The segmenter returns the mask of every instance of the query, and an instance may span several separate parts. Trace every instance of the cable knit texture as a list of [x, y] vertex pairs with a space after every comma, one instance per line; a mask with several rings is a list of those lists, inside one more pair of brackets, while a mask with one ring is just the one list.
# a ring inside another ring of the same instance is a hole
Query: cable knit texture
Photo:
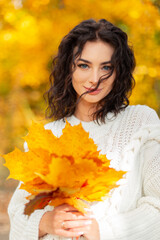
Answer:
[[[127, 171], [125, 178], [119, 181], [120, 186], [111, 191], [111, 197], [101, 202], [95, 202], [91, 204], [91, 208], [99, 224], [100, 234], [100, 240], [160, 240], [160, 121], [155, 111], [147, 106], [136, 105], [138, 106], [128, 106], [125, 110], [120, 112], [115, 118], [112, 113], [107, 115], [105, 124], [98, 124], [93, 121], [89, 122], [85, 122], [81, 121], [84, 129], [88, 132], [90, 137], [94, 140], [102, 154], [106, 154], [107, 158], [111, 160], [110, 166], [118, 170], [122, 170]], [[10, 202], [8, 210], [11, 224], [10, 240], [38, 240], [38, 227], [41, 218], [46, 211], [51, 211], [54, 207], [48, 206], [43, 210], [36, 210], [29, 218], [23, 214], [24, 208], [24, 204], [28, 201], [24, 198], [28, 193], [18, 187], [15, 192]], [[45, 129], [51, 129], [54, 135], [58, 137], [62, 134], [62, 130], [65, 126], [64, 120], [58, 120], [45, 125]], [[51, 240], [66, 239], [71, 240], [71, 238], [62, 238], [48, 234], [41, 238], [41, 240]], [[71, 125], [76, 125], [81, 122], [74, 116], [67, 118]]]

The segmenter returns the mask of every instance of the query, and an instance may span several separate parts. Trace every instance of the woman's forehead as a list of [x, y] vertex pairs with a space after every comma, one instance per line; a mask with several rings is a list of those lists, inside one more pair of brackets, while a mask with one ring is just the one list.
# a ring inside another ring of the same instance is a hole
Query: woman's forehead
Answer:
[[[90, 60], [88, 61], [96, 60], [94, 59], [101, 61], [107, 61], [111, 60], [112, 54], [113, 56], [114, 49], [112, 45], [106, 42], [99, 40], [97, 41], [87, 41], [83, 47], [81, 54], [76, 58], [78, 59], [80, 58]], [[78, 50], [78, 46], [76, 46], [74, 50], [74, 53], [75, 55]]]

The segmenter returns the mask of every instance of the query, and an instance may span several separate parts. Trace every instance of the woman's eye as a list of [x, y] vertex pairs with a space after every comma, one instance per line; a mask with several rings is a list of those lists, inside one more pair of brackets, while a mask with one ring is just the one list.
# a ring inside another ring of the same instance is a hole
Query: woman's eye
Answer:
[[88, 65], [86, 64], [80, 64], [77, 66], [83, 69], [89, 68], [88, 67]]
[[111, 66], [106, 66], [108, 65], [104, 66], [103, 65], [103, 69], [107, 71], [111, 70]]

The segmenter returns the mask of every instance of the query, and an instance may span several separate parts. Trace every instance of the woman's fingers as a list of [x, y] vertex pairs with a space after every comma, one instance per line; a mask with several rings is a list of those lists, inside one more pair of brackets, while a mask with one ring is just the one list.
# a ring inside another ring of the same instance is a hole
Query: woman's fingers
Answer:
[[71, 206], [67, 204], [62, 205], [54, 208], [54, 210], [50, 212], [48, 212], [41, 218], [46, 219], [44, 226], [44, 228], [42, 223], [41, 226], [40, 230], [43, 230], [44, 233], [47, 233], [60, 236], [74, 238], [84, 234], [84, 228], [86, 234], [89, 230], [88, 231], [86, 227], [92, 224], [92, 220], [93, 220], [92, 216], [90, 214], [84, 215], [78, 211], [78, 210]]
[[65, 213], [65, 220], [86, 220], [92, 218], [92, 216], [90, 215], [83, 215], [82, 213], [76, 212], [69, 212]]
[[83, 227], [89, 225], [93, 224], [92, 223], [92, 220], [77, 220], [73, 221], [69, 220], [71, 221], [64, 221], [63, 224], [63, 228], [66, 229], [71, 229]]
[[79, 230], [78, 228], [77, 231], [73, 230], [75, 231], [69, 230], [70, 231], [63, 230], [59, 230], [59, 232], [57, 232], [59, 236], [62, 236], [68, 238], [78, 237], [82, 235], [83, 235], [84, 232]]
[[67, 204], [63, 204], [63, 205], [57, 207], [52, 211], [47, 212], [43, 215], [39, 226], [40, 234], [45, 235], [46, 233], [55, 235], [59, 235], [65, 237], [72, 237], [70, 238], [77, 237], [83, 234], [81, 230], [92, 222], [90, 216], [84, 215], [78, 211], [73, 207]]
[[81, 227], [70, 229], [72, 231], [84, 232], [83, 233], [84, 237], [88, 240], [100, 240], [99, 226], [96, 220], [97, 219], [92, 219], [92, 224], [86, 225]]

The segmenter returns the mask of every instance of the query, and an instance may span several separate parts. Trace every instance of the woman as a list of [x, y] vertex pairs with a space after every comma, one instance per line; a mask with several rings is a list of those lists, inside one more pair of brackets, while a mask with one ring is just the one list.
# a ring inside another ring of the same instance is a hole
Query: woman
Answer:
[[134, 85], [134, 79], [132, 75], [135, 65], [134, 55], [132, 49], [128, 46], [127, 35], [120, 29], [103, 19], [97, 22], [91, 19], [82, 22], [69, 32], [63, 39], [58, 50], [58, 54], [53, 63], [54, 68], [50, 78], [51, 86], [47, 94], [49, 104], [47, 113], [50, 118], [56, 119], [44, 127], [47, 129], [51, 129], [54, 135], [60, 136], [65, 125], [64, 117], [73, 125], [79, 124], [81, 122], [84, 129], [89, 132], [90, 136], [98, 146], [99, 150], [111, 160], [111, 166], [117, 170], [122, 170], [127, 171], [126, 178], [121, 182], [119, 187], [112, 191], [111, 198], [101, 202], [91, 204], [91, 212], [84, 216], [71, 206], [65, 204], [55, 208], [48, 206], [43, 210], [37, 210], [28, 218], [23, 213], [26, 201], [27, 192], [18, 188], [15, 192], [9, 206], [9, 214], [11, 223], [10, 240], [22, 240], [52, 239], [70, 239], [81, 236], [82, 239], [95, 240], [144, 240], [160, 240], [160, 121], [155, 111], [146, 106], [129, 106], [129, 102], [128, 98]]

